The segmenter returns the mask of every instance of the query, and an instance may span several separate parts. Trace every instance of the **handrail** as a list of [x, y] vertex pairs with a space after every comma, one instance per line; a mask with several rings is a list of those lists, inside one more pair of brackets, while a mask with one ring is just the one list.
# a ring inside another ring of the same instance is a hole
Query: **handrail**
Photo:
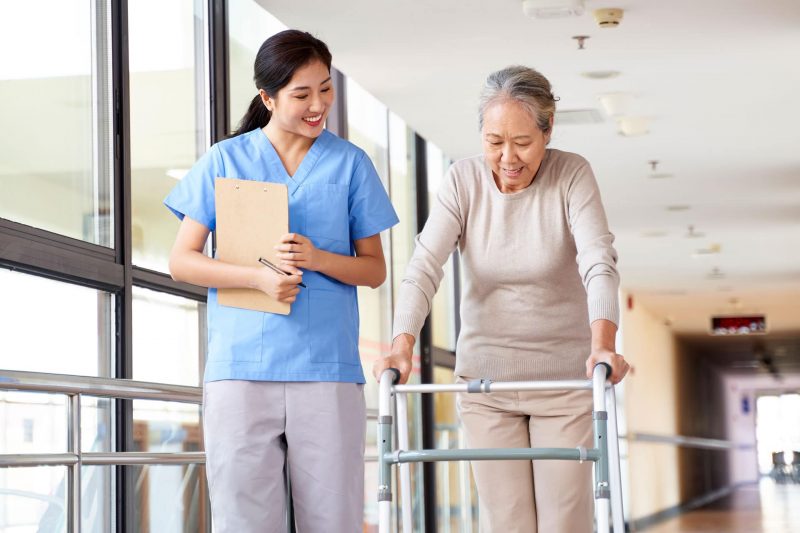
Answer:
[[738, 443], [727, 440], [676, 435], [663, 435], [638, 432], [634, 432], [626, 435], [620, 435], [620, 438], [624, 438], [630, 441], [646, 442], [662, 444], [669, 444], [681, 447], [703, 449], [726, 450], [742, 450], [751, 449], [755, 446], [751, 444]]
[[0, 370], [0, 390], [9, 390], [67, 394], [69, 395], [80, 394], [98, 397], [126, 399], [157, 400], [199, 404], [202, 400], [202, 387], [176, 385], [120, 379], [20, 371]]

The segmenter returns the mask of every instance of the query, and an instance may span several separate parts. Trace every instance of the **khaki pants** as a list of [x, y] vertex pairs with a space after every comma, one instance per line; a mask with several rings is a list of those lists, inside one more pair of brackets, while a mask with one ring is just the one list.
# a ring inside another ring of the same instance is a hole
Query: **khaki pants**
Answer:
[[[481, 533], [592, 533], [593, 526], [592, 462], [538, 460], [534, 461], [473, 461], [472, 467], [478, 490]], [[488, 394], [458, 393], [458, 410], [465, 432], [467, 446], [471, 448], [564, 447], [593, 447], [592, 416], [592, 392], [582, 391], [565, 391], [497, 392]]]
[[206, 465], [215, 533], [283, 533], [287, 532], [285, 487], [283, 471], [288, 456], [297, 533], [361, 533], [363, 528], [364, 482], [365, 406], [362, 384], [317, 382], [265, 382], [226, 380], [206, 383], [204, 389], [204, 436], [207, 461]]

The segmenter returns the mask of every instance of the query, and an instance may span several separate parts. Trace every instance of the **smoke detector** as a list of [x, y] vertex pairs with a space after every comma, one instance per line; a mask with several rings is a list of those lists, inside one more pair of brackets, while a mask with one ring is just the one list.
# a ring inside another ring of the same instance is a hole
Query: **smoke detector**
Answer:
[[584, 0], [522, 0], [522, 8], [525, 15], [532, 18], [550, 19], [567, 17], [572, 16], [581, 16], [584, 12]]
[[598, 25], [602, 28], [618, 27], [623, 17], [624, 11], [620, 8], [605, 8], [603, 9], [598, 9], [593, 12], [594, 17]]

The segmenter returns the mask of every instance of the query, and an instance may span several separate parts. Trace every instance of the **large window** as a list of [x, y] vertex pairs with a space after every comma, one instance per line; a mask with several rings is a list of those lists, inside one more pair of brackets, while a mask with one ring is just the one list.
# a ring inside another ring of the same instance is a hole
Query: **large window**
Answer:
[[110, 377], [111, 373], [113, 326], [113, 297], [106, 292], [20, 273], [0, 268], [0, 292], [3, 296], [0, 306], [0, 369]]
[[210, 144], [206, 126], [208, 101], [206, 93], [206, 81], [203, 2], [198, 0], [138, 0], [128, 3], [130, 54], [130, 91], [131, 185], [133, 262], [139, 266], [161, 271], [167, 271], [167, 259], [179, 221], [161, 204], [164, 198]]
[[4, 51], [0, 71], [0, 103], [4, 125], [0, 130], [0, 217], [99, 245], [113, 246], [112, 224], [113, 214], [110, 167], [110, 144], [109, 79], [105, 68], [109, 53], [107, 28], [108, 8], [104, 1], [88, 2], [81, 0], [32, 0], [25, 2], [4, 2], [0, 19], [0, 49]]
[[257, 92], [253, 78], [256, 53], [264, 41], [274, 34], [287, 28], [254, 0], [228, 0], [228, 31], [229, 35], [228, 48], [230, 102], [229, 101], [230, 119], [230, 132], [235, 129]]

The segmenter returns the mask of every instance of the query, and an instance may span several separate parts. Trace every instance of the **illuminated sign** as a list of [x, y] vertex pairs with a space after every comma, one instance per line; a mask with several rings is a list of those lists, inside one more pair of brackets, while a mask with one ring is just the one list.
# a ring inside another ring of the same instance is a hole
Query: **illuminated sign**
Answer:
[[711, 329], [710, 333], [713, 335], [741, 335], [762, 334], [766, 332], [766, 324], [764, 315], [752, 315], [750, 316], [717, 316], [711, 317]]

